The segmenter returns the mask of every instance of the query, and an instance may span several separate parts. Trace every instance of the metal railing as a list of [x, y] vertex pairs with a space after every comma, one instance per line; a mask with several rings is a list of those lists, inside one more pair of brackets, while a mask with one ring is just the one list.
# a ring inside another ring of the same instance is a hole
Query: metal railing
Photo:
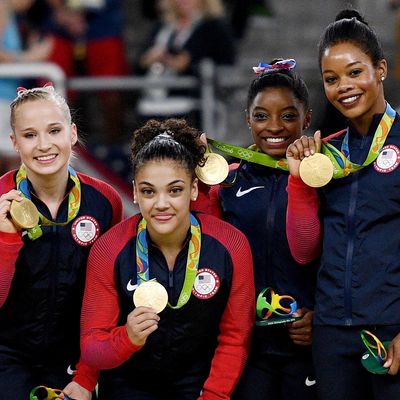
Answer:
[[62, 69], [55, 64], [45, 62], [47, 63], [0, 63], [0, 78], [45, 78], [52, 81], [57, 90], [62, 96], [66, 97], [66, 77]]
[[[198, 77], [190, 76], [179, 76], [131, 77], [127, 76], [119, 77], [77, 77], [67, 78], [62, 69], [55, 64], [51, 63], [6, 63], [0, 64], [0, 78], [43, 78], [52, 81], [58, 92], [65, 97], [68, 90], [74, 90], [79, 92], [102, 91], [137, 91], [151, 89], [197, 89], [200, 94], [198, 105], [201, 117], [201, 129], [207, 132], [215, 132], [217, 124], [216, 121], [216, 115], [218, 108], [216, 93], [216, 88], [218, 84], [218, 79], [217, 68], [211, 60], [205, 60], [200, 64]], [[231, 87], [240, 85], [240, 82], [232, 77], [227, 85]]]

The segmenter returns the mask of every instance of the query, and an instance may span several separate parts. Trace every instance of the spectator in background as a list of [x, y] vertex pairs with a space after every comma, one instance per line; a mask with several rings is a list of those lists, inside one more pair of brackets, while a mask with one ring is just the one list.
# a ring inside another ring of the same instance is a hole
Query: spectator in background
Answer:
[[[234, 40], [228, 25], [225, 20], [224, 8], [220, 0], [159, 0], [157, 4], [160, 20], [156, 25], [146, 46], [139, 59], [136, 71], [153, 75], [197, 75], [199, 64], [203, 59], [209, 59], [218, 65], [232, 65], [235, 60], [235, 51]], [[154, 92], [148, 92], [148, 96], [153, 97], [152, 102], [154, 108]], [[198, 93], [186, 92], [184, 94], [196, 97]], [[174, 115], [174, 110], [169, 110], [168, 116]], [[165, 98], [161, 95], [162, 102], [165, 103]], [[177, 94], [177, 92], [170, 92], [170, 94]]]
[[[0, 3], [0, 63], [27, 62], [32, 62], [45, 60], [48, 56], [52, 48], [52, 44], [50, 39], [34, 42], [24, 51], [21, 38], [17, 23], [16, 14], [24, 12], [32, 5], [33, 0], [2, 0]], [[0, 175], [9, 169], [17, 167], [19, 163], [19, 159], [16, 155], [9, 137], [11, 132], [10, 121], [10, 114], [9, 105], [14, 98], [16, 87], [21, 86], [20, 79], [5, 79], [0, 79]]]
[[199, 62], [203, 59], [208, 58], [219, 64], [229, 65], [234, 63], [235, 53], [233, 39], [224, 18], [224, 9], [222, 3], [218, 0], [159, 0], [159, 10], [162, 15], [162, 22], [156, 26], [147, 49], [140, 58], [139, 64], [142, 69], [147, 70], [155, 63], [160, 63], [167, 69], [171, 69], [177, 73], [188, 74], [195, 73]]
[[[52, 36], [54, 40], [54, 49], [49, 59], [58, 64], [65, 72], [68, 77], [78, 75], [77, 64], [81, 63], [84, 75], [95, 76], [121, 76], [127, 73], [127, 64], [123, 38], [122, 0], [45, 0], [50, 7], [49, 14], [45, 28]], [[105, 136], [104, 140], [109, 143], [114, 142], [117, 136], [121, 134], [123, 117], [121, 99], [118, 93], [108, 92], [100, 97], [103, 112]]]

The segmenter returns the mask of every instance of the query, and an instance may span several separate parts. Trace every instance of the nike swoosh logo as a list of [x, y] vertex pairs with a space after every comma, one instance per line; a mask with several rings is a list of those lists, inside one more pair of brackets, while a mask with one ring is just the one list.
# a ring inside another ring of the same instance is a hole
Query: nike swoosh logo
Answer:
[[72, 366], [70, 364], [67, 369], [67, 373], [70, 375], [74, 375], [76, 372], [76, 370], [74, 370], [70, 367]]
[[241, 197], [249, 193], [254, 190], [266, 187], [264, 186], [255, 186], [250, 188], [243, 191], [241, 187], [239, 188], [236, 194], [236, 197]]
[[308, 376], [307, 377], [305, 381], [305, 385], [309, 387], [310, 386], [312, 386], [316, 384], [316, 380], [310, 380]]
[[131, 284], [131, 280], [130, 280], [127, 285], [126, 287], [128, 291], [134, 291], [137, 287], [138, 285], [137, 284], [133, 285]]

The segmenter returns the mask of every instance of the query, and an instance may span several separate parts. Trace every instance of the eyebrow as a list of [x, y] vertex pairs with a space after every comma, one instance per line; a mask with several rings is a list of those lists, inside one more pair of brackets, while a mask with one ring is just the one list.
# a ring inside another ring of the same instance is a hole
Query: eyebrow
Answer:
[[[175, 180], [167, 184], [167, 186], [169, 186], [173, 185], [177, 183], [185, 183], [184, 180], [178, 179], [176, 180]], [[142, 185], [155, 186], [151, 183], [146, 181], [142, 181], [137, 184]]]
[[[356, 64], [365, 64], [361, 61], [355, 61], [351, 63], [350, 62], [347, 66], [346, 64], [346, 68], [348, 68], [354, 66]], [[322, 73], [333, 72], [335, 71], [332, 70], [326, 70], [322, 71]]]
[[[52, 122], [54, 123], [49, 123], [46, 128], [57, 127], [63, 124], [61, 123], [63, 122]], [[27, 127], [23, 128], [22, 127], [21, 132], [27, 131], [36, 130], [37, 128], [33, 126], [29, 126]]]
[[[284, 107], [281, 111], [293, 110], [296, 110], [297, 111], [296, 107], [294, 105], [290, 105], [292, 106]], [[263, 110], [268, 111], [268, 109], [261, 106], [256, 106], [255, 108], [254, 106], [253, 112], [259, 110]]]

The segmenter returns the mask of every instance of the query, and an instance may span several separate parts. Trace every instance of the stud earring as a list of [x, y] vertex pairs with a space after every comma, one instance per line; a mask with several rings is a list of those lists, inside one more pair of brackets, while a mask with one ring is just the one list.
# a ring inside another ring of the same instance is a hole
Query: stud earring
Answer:
[[382, 80], [380, 81], [384, 81], [385, 80], [385, 76], [383, 74], [380, 79]]

